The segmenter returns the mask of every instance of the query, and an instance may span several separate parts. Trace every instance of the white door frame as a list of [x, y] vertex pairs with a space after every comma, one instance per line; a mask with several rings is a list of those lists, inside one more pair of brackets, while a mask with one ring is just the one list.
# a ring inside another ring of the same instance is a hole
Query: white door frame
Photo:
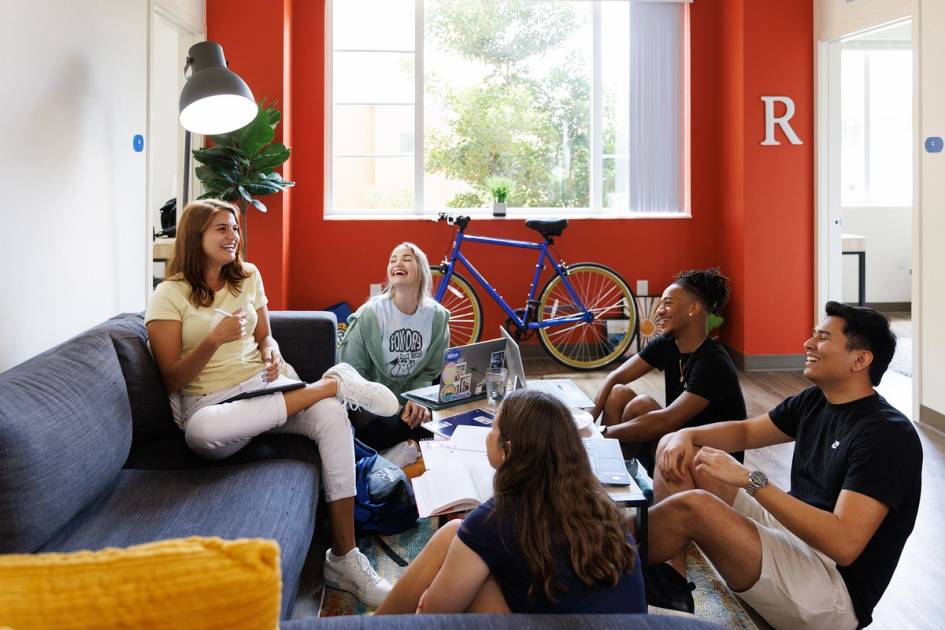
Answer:
[[840, 192], [839, 177], [831, 178], [830, 165], [839, 163], [839, 128], [835, 125], [831, 126], [831, 105], [838, 106], [838, 102], [832, 103], [830, 87], [837, 85], [839, 77], [830, 77], [830, 55], [838, 50], [837, 44], [841, 39], [907, 19], [912, 19], [913, 83], [913, 191], [912, 222], [912, 266], [911, 289], [913, 350], [912, 355], [912, 418], [918, 422], [921, 402], [921, 379], [918, 372], [921, 365], [922, 308], [921, 291], [921, 138], [922, 122], [921, 118], [920, 51], [920, 1], [913, 0], [911, 15], [902, 15], [893, 20], [882, 19], [870, 24], [858, 24], [856, 29], [827, 39], [815, 39], [815, 83], [814, 88], [815, 116], [815, 141], [814, 164], [815, 171], [814, 272], [814, 304], [813, 323], [820, 320], [824, 303], [830, 299], [841, 299], [836, 287], [831, 287], [830, 270], [840, 273], [839, 245], [835, 244], [832, 257], [830, 233], [840, 227], [833, 222], [840, 216]]

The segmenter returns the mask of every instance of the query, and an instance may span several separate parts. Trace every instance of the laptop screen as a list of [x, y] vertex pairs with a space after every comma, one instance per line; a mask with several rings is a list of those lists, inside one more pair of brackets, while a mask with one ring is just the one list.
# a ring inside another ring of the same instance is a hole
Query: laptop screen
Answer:
[[509, 371], [510, 379], [510, 390], [525, 389], [527, 384], [519, 346], [514, 339], [507, 331], [504, 327], [500, 326], [500, 331], [506, 342], [506, 364]]

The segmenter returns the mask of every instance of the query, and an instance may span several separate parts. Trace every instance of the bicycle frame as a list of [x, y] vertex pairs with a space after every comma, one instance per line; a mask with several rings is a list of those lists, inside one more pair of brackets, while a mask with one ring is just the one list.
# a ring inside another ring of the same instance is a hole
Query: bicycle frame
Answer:
[[[464, 234], [464, 228], [458, 228], [446, 263], [446, 268], [434, 295], [436, 301], [441, 302], [458, 261], [469, 272], [472, 277], [495, 301], [518, 327], [533, 330], [570, 323], [591, 322], [595, 317], [581, 301], [568, 279], [568, 269], [548, 251], [548, 242], [539, 243]], [[583, 311], [579, 314], [551, 318], [538, 322], [529, 320], [530, 309], [526, 307], [525, 318], [520, 317], [488, 282], [487, 280], [461, 252], [461, 246], [464, 241], [483, 244], [533, 250], [538, 251], [538, 258], [533, 279], [528, 294], [527, 306], [533, 304], [541, 274], [545, 267], [546, 259], [554, 271], [560, 278], [570, 296]]]

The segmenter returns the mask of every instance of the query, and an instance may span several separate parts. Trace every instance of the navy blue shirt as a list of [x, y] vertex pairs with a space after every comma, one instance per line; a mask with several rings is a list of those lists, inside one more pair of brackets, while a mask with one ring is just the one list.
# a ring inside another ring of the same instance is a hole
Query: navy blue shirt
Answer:
[[[494, 508], [494, 500], [490, 499], [467, 516], [458, 532], [459, 538], [487, 564], [492, 575], [497, 581], [512, 613], [647, 613], [647, 608], [639, 557], [635, 561], [632, 571], [625, 573], [614, 587], [587, 587], [575, 576], [570, 564], [567, 549], [558, 553], [558, 577], [567, 590], [556, 593], [557, 601], [554, 605], [545, 596], [543, 588], [536, 588], [535, 596], [530, 598], [528, 593], [532, 578], [510, 523], [498, 523], [495, 518], [487, 518]], [[628, 532], [627, 541], [634, 545], [632, 537]]]
[[873, 498], [890, 508], [888, 513], [858, 558], [848, 566], [837, 566], [846, 585], [860, 625], [865, 626], [871, 622], [871, 614], [893, 575], [904, 545], [914, 526], [921, 492], [922, 446], [912, 423], [877, 393], [839, 406], [829, 403], [819, 388], [813, 387], [785, 400], [768, 414], [777, 428], [796, 441], [791, 472], [791, 495], [819, 509], [833, 512], [841, 490], [850, 490]]

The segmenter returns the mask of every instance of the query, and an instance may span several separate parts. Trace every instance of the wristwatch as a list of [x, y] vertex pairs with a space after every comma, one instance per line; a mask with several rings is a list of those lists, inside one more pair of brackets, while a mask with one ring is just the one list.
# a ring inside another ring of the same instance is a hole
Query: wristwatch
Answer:
[[763, 472], [755, 470], [749, 473], [748, 478], [748, 484], [745, 489], [748, 495], [753, 497], [757, 491], [768, 485], [768, 478]]

